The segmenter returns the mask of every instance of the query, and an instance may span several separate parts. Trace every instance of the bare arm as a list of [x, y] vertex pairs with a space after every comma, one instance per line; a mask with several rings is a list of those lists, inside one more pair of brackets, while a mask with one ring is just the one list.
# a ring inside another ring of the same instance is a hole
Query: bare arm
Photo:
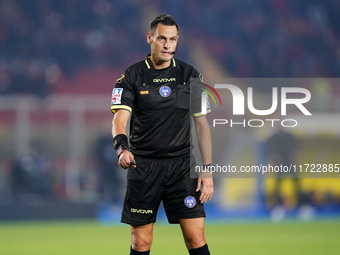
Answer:
[[[212, 143], [211, 138], [210, 127], [205, 115], [194, 119], [196, 132], [198, 138], [198, 142], [204, 165], [212, 163]], [[214, 186], [213, 183], [213, 179], [211, 173], [201, 173], [198, 182], [196, 192], [198, 192], [203, 185], [202, 192], [200, 198], [201, 202], [205, 202], [210, 199], [213, 193]]]
[[130, 116], [130, 112], [126, 110], [120, 109], [122, 110], [117, 110], [113, 118], [112, 125], [112, 136], [114, 137], [119, 134], [125, 134], [126, 136], [126, 127], [128, 120]]
[[207, 122], [206, 116], [200, 116], [202, 117], [194, 118], [195, 124], [195, 128], [198, 139], [199, 146], [202, 157], [203, 163], [204, 165], [212, 163], [212, 143], [211, 138], [210, 127], [208, 121]]
[[[130, 112], [126, 110], [122, 109], [121, 110], [117, 110], [117, 111], [114, 116], [112, 123], [112, 136], [114, 137], [119, 134], [123, 134], [126, 135], [126, 127], [130, 116]], [[122, 154], [121, 154], [119, 158], [118, 165], [125, 169], [129, 168], [130, 166], [135, 167], [135, 165], [131, 165], [131, 163], [134, 159], [134, 157], [132, 153], [127, 150], [124, 150]]]

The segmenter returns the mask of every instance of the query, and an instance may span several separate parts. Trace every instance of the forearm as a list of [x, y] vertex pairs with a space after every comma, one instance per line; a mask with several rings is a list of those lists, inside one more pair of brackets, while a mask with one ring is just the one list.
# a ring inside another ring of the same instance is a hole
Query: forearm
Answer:
[[[118, 110], [115, 114], [115, 115], [112, 122], [112, 128], [113, 144], [117, 154], [119, 158], [118, 163], [123, 169], [126, 169], [130, 167], [136, 167], [133, 154], [128, 150], [128, 140], [126, 136], [126, 129], [127, 123], [130, 116], [130, 112], [125, 110]], [[125, 135], [125, 136], [121, 136], [121, 135]]]
[[124, 110], [118, 110], [115, 115], [112, 121], [112, 136], [114, 137], [119, 134], [122, 134], [126, 135], [126, 127], [128, 119], [129, 119], [130, 113]]
[[204, 165], [212, 163], [212, 142], [209, 124], [205, 118], [204, 116], [204, 119], [203, 119], [198, 122], [196, 120], [196, 132], [198, 140], [198, 142], [202, 158], [203, 163]]
[[[198, 142], [202, 157], [203, 164], [206, 165], [212, 163], [212, 142], [209, 124], [205, 116], [195, 119], [195, 123], [196, 133], [198, 138]], [[203, 186], [199, 200], [203, 203], [210, 199], [213, 193], [214, 187], [213, 180], [211, 172], [202, 172], [198, 179], [196, 191], [197, 193], [201, 188]]]
[[112, 136], [114, 137], [119, 134], [125, 134], [126, 136], [126, 127], [123, 123], [116, 121], [114, 120], [116, 119], [113, 119], [112, 124]]

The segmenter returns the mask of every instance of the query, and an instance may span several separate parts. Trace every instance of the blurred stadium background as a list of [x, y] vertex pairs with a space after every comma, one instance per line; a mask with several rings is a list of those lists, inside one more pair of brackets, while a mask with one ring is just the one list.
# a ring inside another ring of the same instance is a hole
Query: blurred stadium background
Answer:
[[[300, 141], [300, 162], [339, 163], [339, 131], [340, 89], [336, 82], [332, 83], [322, 78], [338, 78], [340, 74], [340, 3], [332, 0], [248, 0], [181, 1], [131, 0], [125, 1], [101, 0], [0, 0], [0, 221], [55, 219], [94, 219], [106, 223], [118, 223], [125, 184], [125, 171], [116, 167], [116, 159], [111, 143], [110, 132], [112, 115], [109, 108], [111, 91], [115, 81], [128, 66], [145, 58], [150, 51], [146, 39], [146, 33], [153, 18], [161, 13], [173, 14], [180, 26], [179, 47], [175, 57], [193, 65], [207, 78], [221, 77], [256, 78], [320, 78], [317, 83], [309, 85], [313, 98], [310, 108], [317, 117], [293, 132]], [[247, 222], [251, 219], [271, 219], [275, 221], [286, 219], [312, 220], [337, 218], [340, 214], [340, 179], [301, 179], [301, 193], [304, 197], [303, 204], [298, 203], [292, 179], [285, 179], [279, 191], [281, 201], [278, 209], [273, 199], [275, 179], [226, 179], [216, 181], [216, 192], [213, 200], [207, 204], [208, 222], [221, 224], [227, 221]], [[258, 149], [269, 136], [260, 134], [260, 141], [246, 144], [242, 150], [249, 165], [258, 162]], [[218, 151], [231, 151], [233, 137], [242, 137], [242, 133], [234, 130], [227, 145]], [[259, 85], [256, 89], [261, 96], [268, 96], [268, 87]], [[240, 160], [238, 155], [231, 158], [236, 165]], [[0, 223], [0, 230], [9, 225]], [[324, 119], [328, 124], [317, 125]], [[165, 218], [161, 212], [160, 221]]]

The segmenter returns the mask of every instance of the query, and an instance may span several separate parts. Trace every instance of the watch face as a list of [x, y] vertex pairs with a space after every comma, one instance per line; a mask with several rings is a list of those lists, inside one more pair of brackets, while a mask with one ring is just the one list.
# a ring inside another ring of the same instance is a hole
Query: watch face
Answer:
[[121, 156], [120, 155], [123, 151], [122, 146], [119, 146], [117, 150], [116, 149], [117, 156]]

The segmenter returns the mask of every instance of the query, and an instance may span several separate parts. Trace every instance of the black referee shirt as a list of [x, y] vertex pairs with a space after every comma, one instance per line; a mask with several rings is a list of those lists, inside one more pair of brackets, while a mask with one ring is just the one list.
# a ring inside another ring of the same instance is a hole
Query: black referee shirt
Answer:
[[[149, 54], [148, 58], [129, 67], [116, 82], [115, 86], [112, 93], [111, 110], [114, 114], [119, 109], [124, 109], [131, 112], [130, 133], [130, 145], [132, 153], [135, 155], [148, 158], [172, 158], [190, 154], [190, 115], [197, 117], [201, 116], [202, 101], [201, 101], [203, 90], [192, 81], [203, 80], [202, 77], [196, 69], [182, 61], [173, 58], [170, 67], [163, 69], [154, 69], [151, 63]], [[207, 113], [210, 113], [210, 106], [207, 100]]]

